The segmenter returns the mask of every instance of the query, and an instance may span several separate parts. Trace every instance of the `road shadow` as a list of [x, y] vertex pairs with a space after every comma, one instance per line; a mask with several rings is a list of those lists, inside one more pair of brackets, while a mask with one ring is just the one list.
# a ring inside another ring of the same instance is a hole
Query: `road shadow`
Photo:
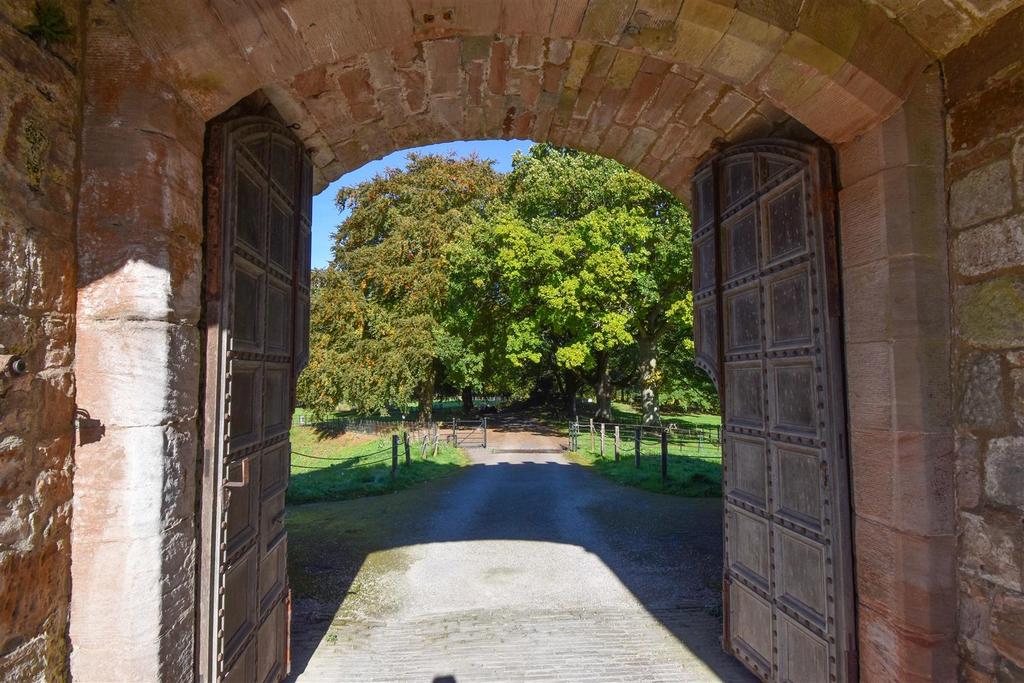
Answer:
[[[552, 449], [526, 445], [521, 448], [492, 448], [493, 456], [510, 462], [475, 464], [450, 477], [387, 496], [289, 507], [287, 518], [289, 533], [289, 569], [294, 595], [292, 622], [292, 680], [303, 673], [352, 589], [356, 576], [369, 556], [419, 545], [472, 541], [535, 541], [579, 546], [601, 560], [653, 618], [720, 677], [736, 680], [735, 667], [722, 668], [723, 657], [717, 637], [695, 637], [693, 626], [686, 623], [685, 610], [700, 610], [721, 617], [722, 506], [721, 499], [692, 499], [656, 494], [615, 484], [587, 468], [563, 462], [554, 452], [549, 462], [543, 455]], [[496, 423], [495, 430], [540, 432], [535, 421], [519, 418]], [[512, 462], [534, 454], [533, 462]]]

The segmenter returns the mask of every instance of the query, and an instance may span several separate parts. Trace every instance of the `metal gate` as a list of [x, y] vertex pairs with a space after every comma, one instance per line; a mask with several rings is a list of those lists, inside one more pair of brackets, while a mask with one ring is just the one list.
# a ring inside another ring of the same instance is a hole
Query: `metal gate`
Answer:
[[814, 683], [856, 681], [856, 650], [853, 598], [845, 402], [832, 167], [827, 149], [768, 140], [734, 147], [701, 166], [694, 178], [695, 227], [693, 235], [696, 360], [719, 386], [724, 415], [725, 554], [724, 559], [725, 647], [764, 680]]
[[285, 126], [264, 117], [243, 117], [210, 126], [206, 164], [206, 247], [205, 366], [200, 594], [197, 642], [198, 672], [201, 681], [277, 682], [287, 676], [290, 597], [286, 567], [287, 541], [283, 517], [290, 462], [289, 429], [294, 406], [294, 380], [305, 363], [308, 349], [311, 167], [300, 144]]
[[487, 448], [487, 434], [488, 422], [487, 418], [482, 418], [478, 420], [462, 419], [454, 418], [452, 424], [452, 429], [451, 440], [453, 445], [461, 447], [476, 447]]

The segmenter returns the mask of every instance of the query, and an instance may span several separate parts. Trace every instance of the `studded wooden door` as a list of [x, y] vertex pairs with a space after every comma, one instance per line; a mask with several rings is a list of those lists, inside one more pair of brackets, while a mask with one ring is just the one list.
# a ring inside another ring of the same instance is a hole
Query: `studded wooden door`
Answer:
[[201, 680], [240, 683], [279, 681], [288, 673], [290, 599], [286, 567], [287, 538], [283, 522], [290, 461], [289, 429], [294, 405], [295, 378], [306, 361], [308, 335], [311, 168], [301, 146], [288, 129], [270, 119], [247, 117], [211, 126], [207, 149], [205, 328], [206, 344], [202, 510], [203, 527], [200, 568], [200, 603], [197, 644], [198, 673]]
[[856, 680], [856, 662], [843, 368], [834, 199], [828, 150], [779, 142], [759, 142], [732, 148], [699, 168], [694, 181], [696, 216], [694, 234], [695, 343], [698, 363], [717, 381], [722, 399], [725, 437], [723, 467], [725, 522], [724, 585], [725, 647], [764, 680], [806, 683]]

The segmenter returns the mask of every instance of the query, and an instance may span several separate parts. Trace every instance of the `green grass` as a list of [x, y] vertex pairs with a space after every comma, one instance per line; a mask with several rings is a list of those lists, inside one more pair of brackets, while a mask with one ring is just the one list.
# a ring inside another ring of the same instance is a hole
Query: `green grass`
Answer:
[[[675, 425], [681, 427], [707, 426], [712, 427], [720, 426], [721, 420], [720, 415], [682, 414], [676, 414], [661, 412], [662, 425]], [[639, 408], [628, 403], [612, 402], [613, 422], [627, 424], [634, 424], [639, 422], [642, 414]], [[581, 421], [585, 422], [592, 412], [581, 416]], [[588, 404], [588, 407], [593, 408], [593, 404]]]
[[391, 434], [372, 437], [356, 434], [339, 435], [310, 427], [294, 425], [291, 431], [292, 454], [290, 484], [286, 499], [289, 504], [344, 500], [366, 496], [379, 495], [408, 488], [422, 482], [450, 475], [469, 464], [468, 458], [461, 450], [441, 442], [435, 457], [431, 448], [422, 456], [419, 443], [413, 442], [410, 447], [412, 464], [405, 465], [404, 449], [399, 445], [399, 465], [395, 477], [391, 476]]
[[[601, 454], [599, 431], [595, 430], [593, 441], [585, 423], [581, 423], [582, 431], [579, 437], [579, 452], [569, 453], [569, 458], [578, 464], [589, 467], [617, 483], [656, 492], [686, 497], [721, 497], [721, 450], [719, 446], [706, 443], [699, 443], [691, 438], [684, 439], [677, 434], [670, 437], [668, 451], [668, 476], [666, 482], [661, 479], [661, 445], [656, 433], [648, 432], [641, 441], [640, 468], [636, 467], [633, 434], [628, 431], [621, 433], [621, 447], [620, 458], [617, 462], [614, 457], [614, 432], [610, 429], [606, 431], [604, 455]], [[671, 424], [682, 426], [718, 426], [718, 416], [679, 416]]]

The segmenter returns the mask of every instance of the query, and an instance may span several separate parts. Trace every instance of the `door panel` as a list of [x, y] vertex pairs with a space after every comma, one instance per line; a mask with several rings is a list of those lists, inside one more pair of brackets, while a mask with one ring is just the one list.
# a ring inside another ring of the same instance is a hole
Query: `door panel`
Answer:
[[725, 575], [725, 646], [765, 681], [850, 681], [856, 678], [844, 390], [831, 168], [826, 150], [780, 142], [756, 142], [729, 150], [701, 166], [695, 177], [694, 284], [696, 361], [719, 385], [724, 413]]
[[198, 670], [201, 681], [276, 682], [287, 676], [289, 611], [284, 514], [290, 455], [288, 432], [294, 405], [294, 382], [306, 359], [308, 328], [311, 168], [300, 144], [286, 127], [264, 118], [245, 117], [211, 126], [207, 163], [207, 229], [206, 372], [200, 611], [198, 630]]

